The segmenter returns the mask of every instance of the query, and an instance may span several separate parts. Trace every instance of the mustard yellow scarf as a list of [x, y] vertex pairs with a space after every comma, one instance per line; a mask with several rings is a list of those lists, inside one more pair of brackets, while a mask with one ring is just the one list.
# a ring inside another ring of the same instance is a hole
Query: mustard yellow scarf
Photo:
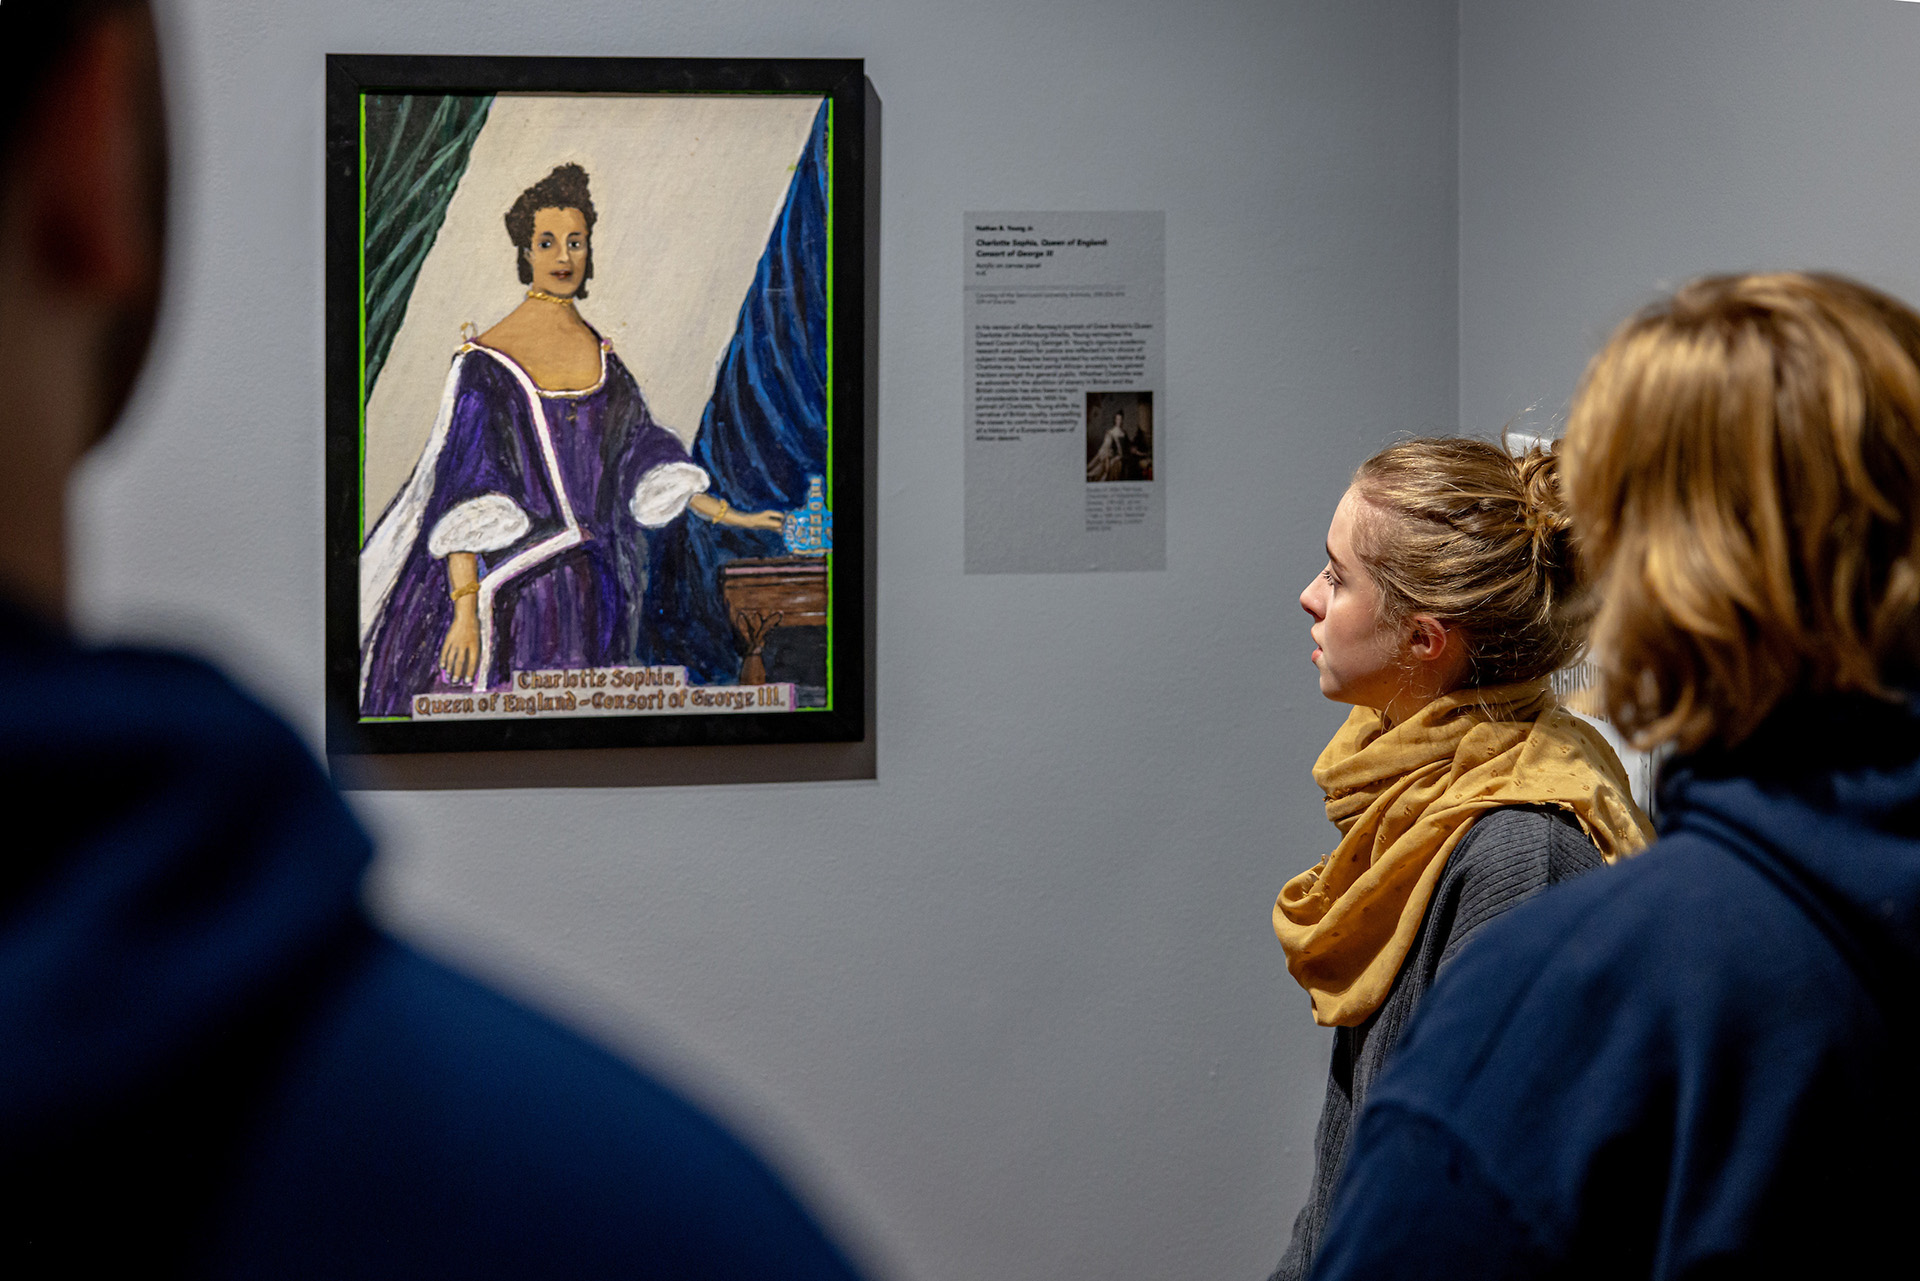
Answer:
[[1435, 699], [1403, 723], [1385, 729], [1380, 712], [1357, 707], [1322, 753], [1312, 773], [1326, 795], [1326, 813], [1341, 832], [1340, 842], [1317, 866], [1289, 880], [1276, 900], [1272, 919], [1292, 974], [1311, 995], [1315, 1021], [1328, 1027], [1360, 1024], [1381, 1005], [1409, 951], [1449, 855], [1476, 818], [1490, 809], [1518, 805], [1555, 805], [1571, 812], [1608, 862], [1644, 848], [1652, 834], [1645, 817], [1632, 802], [1625, 773], [1615, 753], [1595, 730], [1555, 702], [1545, 680], [1507, 686], [1463, 690]]

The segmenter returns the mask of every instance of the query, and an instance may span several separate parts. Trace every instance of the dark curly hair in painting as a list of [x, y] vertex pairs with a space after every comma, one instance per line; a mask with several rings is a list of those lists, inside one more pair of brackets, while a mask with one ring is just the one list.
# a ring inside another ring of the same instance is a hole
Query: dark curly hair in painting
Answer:
[[[583, 214], [590, 240], [597, 217], [589, 192], [589, 176], [579, 164], [568, 163], [557, 166], [545, 177], [521, 193], [504, 217], [507, 233], [518, 251], [516, 258], [519, 277], [523, 284], [532, 284], [532, 270], [526, 256], [532, 244], [536, 211], [543, 209], [577, 209]], [[586, 268], [574, 297], [581, 299], [587, 298], [586, 284], [593, 276], [593, 256], [589, 253]]]

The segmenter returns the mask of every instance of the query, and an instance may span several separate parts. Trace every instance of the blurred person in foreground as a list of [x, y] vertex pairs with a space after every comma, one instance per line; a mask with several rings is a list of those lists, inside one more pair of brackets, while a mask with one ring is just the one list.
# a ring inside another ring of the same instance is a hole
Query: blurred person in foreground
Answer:
[[160, 286], [165, 160], [154, 28], [144, 3], [7, 0], [0, 8], [0, 45], [20, 56], [0, 91], [0, 441], [0, 779], [15, 832], [0, 863], [0, 1211], [7, 1275], [852, 1278], [850, 1266], [774, 1176], [740, 1144], [661, 1086], [561, 1028], [407, 950], [371, 926], [359, 899], [370, 844], [294, 734], [209, 667], [179, 655], [81, 646], [66, 631], [65, 493], [71, 471], [118, 417], [144, 355]]
[[1596, 599], [1591, 638], [1606, 712], [1641, 745], [1676, 748], [1659, 781], [1659, 840], [1644, 856], [1548, 892], [1488, 926], [1437, 983], [1371, 1095], [1335, 1205], [1316, 1278], [1863, 1276], [1904, 1245], [1915, 1182], [1914, 1000], [1920, 988], [1920, 557], [1920, 317], [1898, 301], [1842, 277], [1782, 274], [1702, 279], [1626, 323], [1587, 369], [1563, 442], [1570, 508]]

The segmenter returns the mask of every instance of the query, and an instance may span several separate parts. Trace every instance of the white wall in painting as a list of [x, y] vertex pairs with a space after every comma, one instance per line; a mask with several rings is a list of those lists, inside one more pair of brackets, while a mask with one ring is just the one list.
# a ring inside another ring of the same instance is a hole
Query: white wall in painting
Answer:
[[495, 101], [421, 274], [367, 409], [365, 500], [369, 530], [410, 473], [434, 419], [450, 359], [466, 324], [485, 331], [525, 296], [502, 218], [519, 194], [563, 162], [577, 162], [587, 170], [598, 219], [593, 240], [594, 274], [579, 313], [605, 336], [635, 375], [657, 420], [691, 443], [773, 222], [777, 218], [821, 102], [813, 97], [613, 97], [580, 95], [502, 95]]

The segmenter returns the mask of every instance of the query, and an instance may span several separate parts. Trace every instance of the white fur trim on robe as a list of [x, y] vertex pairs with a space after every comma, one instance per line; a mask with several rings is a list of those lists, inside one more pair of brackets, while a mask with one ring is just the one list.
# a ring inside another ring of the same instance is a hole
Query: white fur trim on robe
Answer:
[[647, 472], [640, 480], [630, 505], [631, 512], [643, 527], [656, 528], [666, 525], [684, 510], [693, 495], [707, 491], [710, 485], [710, 476], [701, 468], [687, 461], [661, 464]]
[[443, 558], [452, 553], [483, 553], [499, 550], [521, 539], [530, 528], [530, 520], [523, 510], [504, 494], [490, 493], [461, 503], [444, 514], [428, 536], [428, 551], [434, 558]]
[[[467, 356], [464, 348], [451, 362], [438, 411], [426, 443], [405, 486], [373, 529], [360, 555], [360, 640], [363, 652], [372, 629], [384, 609], [417, 538], [431, 494], [438, 460], [448, 436], [462, 366]], [[362, 672], [363, 699], [366, 672]]]

